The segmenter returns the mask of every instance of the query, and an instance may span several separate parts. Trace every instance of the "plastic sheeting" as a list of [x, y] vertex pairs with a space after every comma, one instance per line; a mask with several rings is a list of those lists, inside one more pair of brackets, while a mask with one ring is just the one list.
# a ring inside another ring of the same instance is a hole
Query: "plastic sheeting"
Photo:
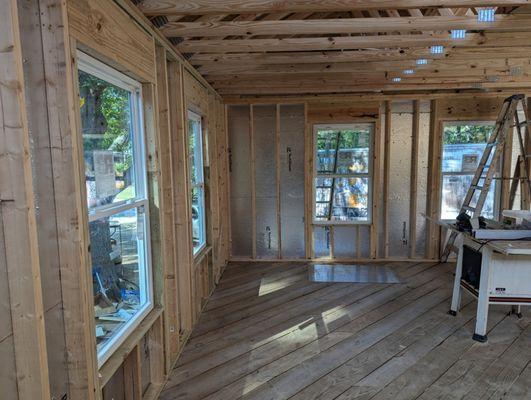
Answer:
[[251, 176], [250, 107], [248, 106], [230, 106], [228, 109], [228, 115], [230, 171], [231, 205], [231, 239], [232, 243], [231, 252], [232, 256], [239, 257], [252, 257], [252, 220], [251, 185]]
[[280, 195], [281, 225], [281, 236], [282, 240], [281, 251], [282, 258], [305, 258], [304, 207], [304, 158], [305, 118], [304, 105], [280, 105]]

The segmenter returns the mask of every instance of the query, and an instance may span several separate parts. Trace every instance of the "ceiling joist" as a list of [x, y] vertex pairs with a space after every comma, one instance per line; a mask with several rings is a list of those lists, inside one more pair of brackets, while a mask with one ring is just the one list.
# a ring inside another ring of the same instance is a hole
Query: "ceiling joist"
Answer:
[[163, 26], [161, 30], [166, 37], [179, 37], [238, 36], [247, 37], [255, 35], [303, 35], [356, 34], [390, 32], [415, 32], [461, 30], [480, 31], [504, 31], [508, 32], [519, 31], [531, 32], [531, 15], [497, 15], [494, 22], [481, 22], [474, 16], [397, 17], [377, 18], [355, 18], [321, 19], [266, 21], [234, 21], [204, 22], [171, 22]]
[[[348, 93], [472, 90], [508, 90], [531, 86], [531, 1], [393, 0], [142, 0], [139, 7], [155, 22], [163, 20], [158, 26], [161, 31], [220, 94], [234, 96], [293, 95]], [[482, 7], [489, 7], [495, 14], [484, 13]]]
[[529, 0], [436, 0], [143, 0], [138, 7], [147, 15], [189, 14], [190, 15], [221, 14], [234, 14], [284, 12], [335, 12], [357, 10], [392, 9], [448, 8], [503, 6], [519, 6], [531, 4]]
[[178, 50], [184, 53], [230, 53], [245, 52], [249, 53], [262, 52], [290, 52], [307, 51], [340, 50], [371, 49], [386, 49], [425, 48], [434, 45], [440, 45], [456, 47], [514, 47], [529, 46], [531, 42], [531, 32], [517, 32], [513, 33], [483, 33], [467, 34], [466, 39], [452, 40], [449, 34], [386, 35], [372, 36], [328, 37], [306, 38], [264, 39], [232, 40], [194, 40], [182, 42], [177, 46]]

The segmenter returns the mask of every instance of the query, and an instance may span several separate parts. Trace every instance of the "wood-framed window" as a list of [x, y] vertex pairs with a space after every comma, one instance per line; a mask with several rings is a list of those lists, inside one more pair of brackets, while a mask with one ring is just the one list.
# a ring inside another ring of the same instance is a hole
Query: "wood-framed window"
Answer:
[[372, 184], [372, 159], [374, 128], [374, 123], [354, 123], [348, 124], [314, 125], [314, 182], [313, 223], [326, 225], [335, 224], [371, 224]]
[[85, 173], [92, 268], [95, 323], [99, 366], [103, 364], [149, 312], [153, 307], [149, 214], [147, 189], [146, 153], [142, 117], [142, 95], [141, 84], [111, 67], [83, 53], [78, 51], [78, 76]]
[[[458, 214], [486, 146], [487, 141], [494, 127], [494, 122], [460, 121], [456, 122], [448, 121], [443, 123], [443, 137], [441, 171], [440, 216], [441, 220], [454, 220]], [[498, 214], [501, 185], [498, 180], [494, 180], [491, 186], [483, 207], [482, 215], [489, 218], [493, 218]], [[479, 192], [472, 201], [473, 206]]]
[[188, 138], [189, 154], [190, 182], [192, 205], [191, 216], [192, 214], [192, 228], [193, 250], [194, 255], [198, 254], [206, 245], [206, 216], [204, 163], [202, 120], [201, 116], [191, 111], [188, 111]]

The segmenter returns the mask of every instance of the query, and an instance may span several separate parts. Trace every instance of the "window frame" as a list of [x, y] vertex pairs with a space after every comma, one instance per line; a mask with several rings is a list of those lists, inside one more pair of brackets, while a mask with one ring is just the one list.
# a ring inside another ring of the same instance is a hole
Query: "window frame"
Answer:
[[[190, 198], [191, 214], [192, 244], [192, 252], [194, 257], [198, 256], [207, 246], [207, 231], [206, 208], [206, 195], [205, 172], [205, 160], [203, 123], [203, 119], [201, 115], [191, 110], [187, 110], [187, 128], [188, 130], [190, 120], [198, 123], [199, 125], [195, 149], [194, 160], [195, 162], [200, 161], [200, 168], [196, 169], [200, 172], [200, 180], [198, 175], [196, 178], [196, 183], [193, 182], [192, 177], [192, 167], [191, 163], [192, 155], [188, 154], [189, 164], [189, 168], [188, 175], [190, 187], [189, 194]], [[192, 214], [193, 200], [192, 200], [194, 188], [198, 188], [201, 194], [201, 200], [202, 214], [200, 215], [200, 219], [202, 243], [196, 248], [193, 244], [193, 219]], [[188, 144], [187, 148], [190, 149], [189, 143], [190, 133], [188, 131], [187, 140]]]
[[[439, 200], [439, 208], [438, 206], [439, 220], [442, 222], [454, 222], [456, 218], [450, 219], [442, 219], [443, 211], [443, 192], [444, 176], [474, 176], [475, 171], [471, 173], [455, 172], [443, 172], [444, 148], [444, 143], [445, 127], [448, 126], [471, 125], [480, 126], [490, 126], [494, 127], [497, 121], [493, 120], [489, 121], [490, 120], [468, 120], [464, 119], [462, 120], [445, 120], [441, 122], [441, 138], [439, 176], [440, 181]], [[501, 198], [501, 185], [497, 184], [497, 180], [493, 179], [494, 187], [494, 202], [493, 207], [494, 219], [499, 214]], [[499, 168], [503, 163], [503, 152], [499, 161]]]
[[[142, 259], [145, 267], [139, 269], [139, 280], [144, 288], [145, 303], [130, 320], [114, 332], [114, 336], [97, 351], [98, 367], [102, 366], [116, 351], [138, 326], [154, 307], [153, 278], [151, 251], [149, 203], [147, 188], [147, 169], [146, 142], [143, 121], [143, 109], [142, 84], [117, 70], [77, 49], [77, 69], [103, 80], [129, 92], [130, 98], [131, 125], [133, 145], [133, 164], [135, 180], [135, 194], [134, 198], [100, 206], [88, 208], [88, 222], [92, 222], [102, 218], [106, 218], [129, 210], [136, 209], [137, 217], [142, 213], [143, 227], [143, 240], [144, 246], [139, 246], [138, 251], [139, 264]], [[83, 152], [80, 157], [84, 158]], [[92, 269], [92, 262], [89, 267]]]
[[[374, 162], [373, 158], [374, 152], [374, 142], [376, 126], [375, 122], [368, 122], [364, 121], [360, 122], [329, 124], [313, 124], [313, 147], [312, 186], [312, 224], [316, 226], [331, 226], [335, 225], [350, 226], [370, 226], [372, 223], [373, 181], [374, 175]], [[319, 130], [352, 130], [358, 126], [369, 127], [369, 152], [368, 156], [369, 160], [368, 169], [368, 173], [342, 174], [322, 174], [318, 173], [317, 141], [317, 134]], [[317, 178], [368, 178], [367, 213], [367, 220], [361, 221], [320, 221], [316, 220], [316, 185], [315, 183]]]

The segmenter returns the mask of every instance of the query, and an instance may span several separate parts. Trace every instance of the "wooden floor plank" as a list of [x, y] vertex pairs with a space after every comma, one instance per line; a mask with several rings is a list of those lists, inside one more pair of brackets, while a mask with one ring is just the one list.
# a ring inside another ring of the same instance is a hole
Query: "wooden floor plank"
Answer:
[[[221, 354], [204, 357], [203, 362], [194, 362], [192, 366], [186, 365], [176, 369], [172, 375], [171, 383], [181, 383], [185, 391], [189, 388], [196, 388], [191, 391], [204, 393], [223, 377], [225, 383], [229, 378], [236, 379], [290, 352], [300, 348], [318, 339], [320, 344], [329, 335], [349, 322], [369, 312], [374, 317], [365, 319], [367, 325], [384, 316], [390, 314], [392, 309], [402, 306], [420, 297], [441, 286], [442, 282], [432, 279], [440, 273], [440, 271], [432, 271], [432, 273], [421, 274], [415, 279], [410, 280], [409, 285], [396, 285], [392, 291], [379, 291], [368, 297], [364, 298], [362, 302], [356, 302], [346, 307], [340, 307], [326, 314], [312, 315], [308, 313], [306, 322], [287, 335], [276, 339], [260, 348], [253, 348], [250, 355], [244, 354], [232, 362], [227, 362], [210, 371], [194, 381], [184, 381], [203, 372], [196, 369], [200, 366], [212, 367]], [[331, 341], [340, 336], [347, 337], [356, 333], [351, 329], [347, 329], [348, 335], [337, 332]], [[249, 379], [246, 380], [246, 387], [250, 388]], [[282, 368], [278, 366], [274, 369], [279, 372]], [[189, 398], [194, 398], [192, 393], [188, 392]], [[393, 307], [388, 306], [392, 300]], [[252, 355], [253, 362], [248, 361]], [[400, 292], [407, 295], [400, 296]], [[250, 379], [254, 379], [254, 375]]]
[[476, 301], [467, 295], [463, 299], [463, 308], [456, 318], [447, 315], [453, 278], [451, 264], [408, 263], [404, 262], [380, 263], [392, 267], [403, 282], [399, 284], [314, 283], [307, 280], [307, 263], [252, 263], [240, 262], [228, 266], [222, 278], [223, 285], [211, 297], [195, 331], [161, 395], [161, 400], [185, 399], [190, 400], [319, 400], [482, 399], [529, 399], [531, 347], [531, 328], [529, 318], [519, 319], [506, 315], [507, 307], [493, 307], [489, 315], [489, 344], [480, 344], [470, 339], [474, 328]]
[[[348, 284], [340, 283], [331, 285], [329, 284], [321, 289], [260, 313], [236, 322], [228, 326], [224, 326], [200, 336], [192, 338], [182, 355], [179, 365], [183, 365], [193, 360], [206, 355], [235, 343], [240, 344], [248, 338], [253, 338], [252, 343], [257, 343], [263, 340], [271, 340], [279, 335], [283, 335], [285, 330], [296, 329], [298, 325], [306, 320], [306, 315], [316, 314], [320, 315], [332, 307], [344, 306], [357, 301], [377, 291], [386, 289], [387, 285], [355, 284]], [[417, 264], [402, 272], [405, 278], [419, 274], [426, 270], [433, 268], [433, 264]]]

